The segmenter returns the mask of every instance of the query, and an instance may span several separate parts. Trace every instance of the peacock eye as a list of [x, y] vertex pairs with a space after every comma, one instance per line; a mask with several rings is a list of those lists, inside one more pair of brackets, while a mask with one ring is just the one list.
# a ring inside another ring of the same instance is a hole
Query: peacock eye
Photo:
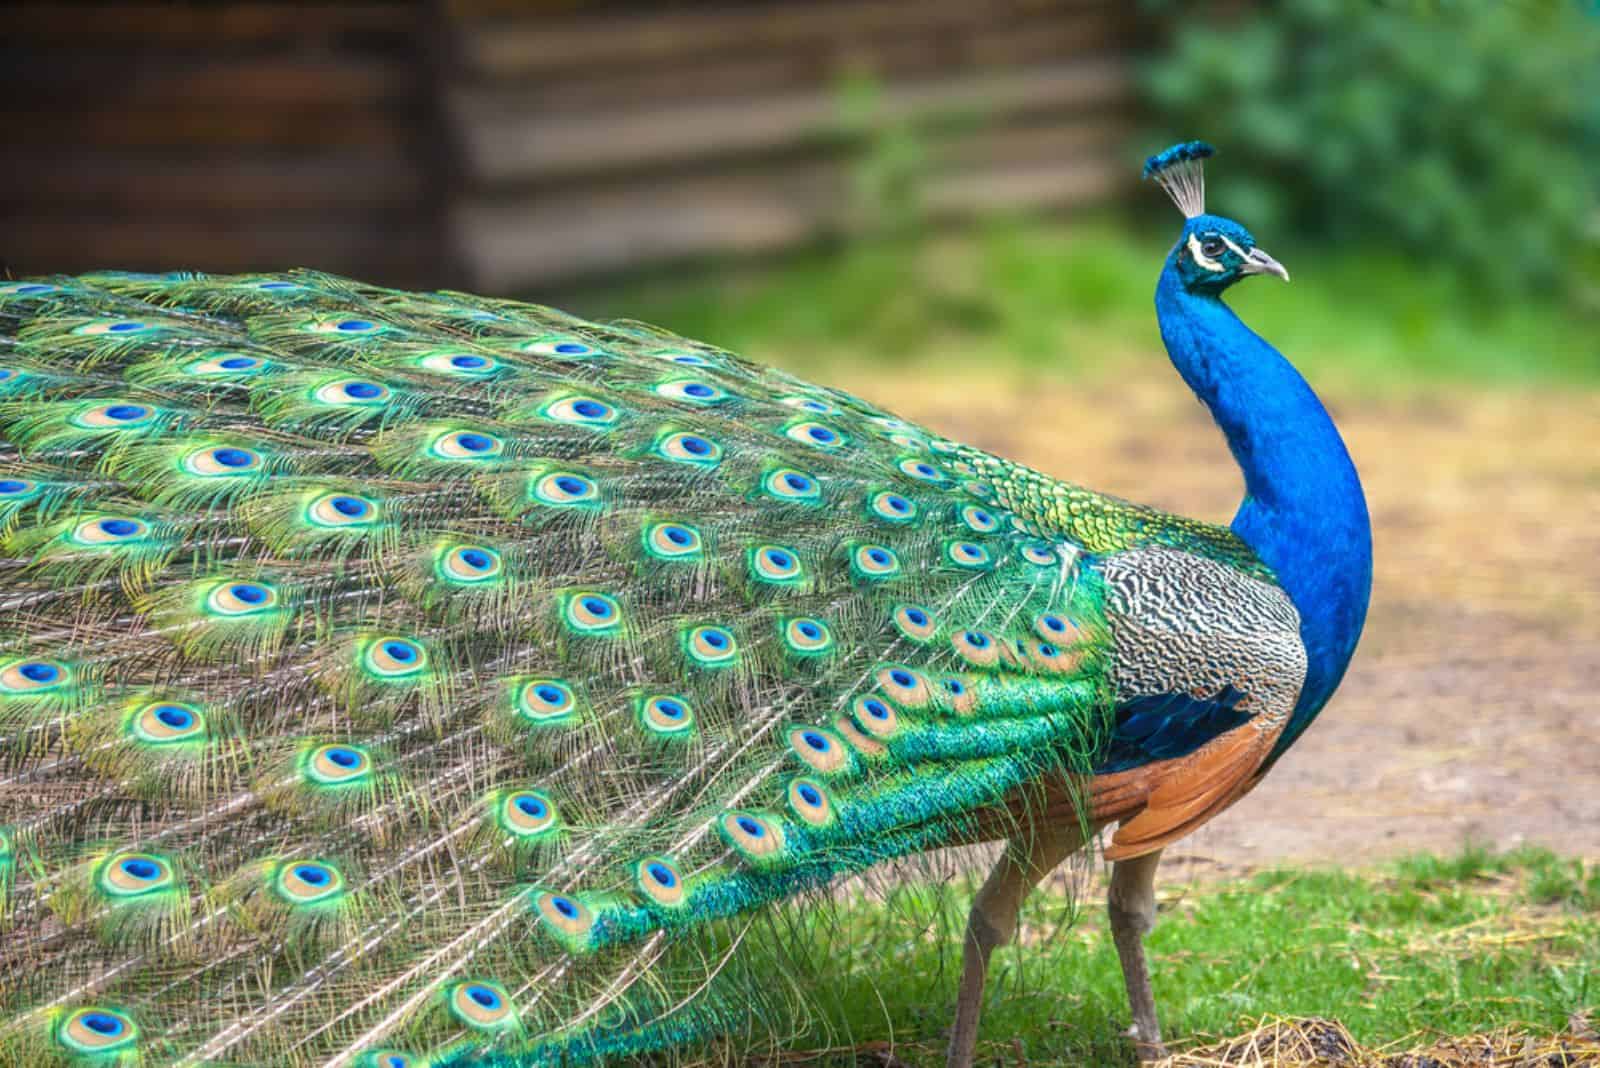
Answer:
[[1201, 247], [1203, 253], [1209, 257], [1216, 258], [1224, 253], [1226, 245], [1218, 238], [1210, 238], [1203, 241]]

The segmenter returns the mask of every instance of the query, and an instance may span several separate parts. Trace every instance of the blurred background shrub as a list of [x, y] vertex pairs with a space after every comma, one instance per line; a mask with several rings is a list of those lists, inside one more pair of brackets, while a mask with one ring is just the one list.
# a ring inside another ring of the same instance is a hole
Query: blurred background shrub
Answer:
[[1287, 0], [1235, 10], [1231, 17], [1196, 18], [1195, 5], [1153, 4], [1175, 27], [1170, 46], [1147, 63], [1142, 81], [1160, 130], [1195, 130], [1227, 149], [1228, 203], [1254, 226], [1337, 243], [1360, 241], [1395, 247], [1425, 261], [1448, 264], [1482, 291], [1503, 297], [1570, 283], [1575, 267], [1594, 268], [1595, 216], [1600, 180], [1600, 32], [1578, 3], [1445, 0], [1379, 3], [1372, 0]]

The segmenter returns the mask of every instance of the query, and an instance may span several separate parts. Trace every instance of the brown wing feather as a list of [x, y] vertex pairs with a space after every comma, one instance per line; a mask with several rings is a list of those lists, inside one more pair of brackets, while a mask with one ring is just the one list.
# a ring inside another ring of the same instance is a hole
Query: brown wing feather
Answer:
[[[1122, 821], [1103, 853], [1110, 860], [1127, 859], [1160, 849], [1194, 831], [1248, 792], [1259, 779], [1257, 772], [1282, 729], [1282, 724], [1266, 727], [1252, 721], [1223, 734], [1191, 754], [1093, 778], [1086, 787], [1094, 827]], [[975, 826], [959, 840], [966, 844], [1011, 836], [1020, 824], [1031, 822], [1063, 823], [1079, 821], [1077, 802], [1085, 795], [1082, 785], [1075, 791], [1065, 778], [1055, 777], [1010, 799], [1006, 806], [981, 813]]]
[[[1241, 796], [1270, 750], [1283, 725], [1266, 729], [1253, 721], [1217, 737], [1188, 756], [1123, 773], [1098, 778], [1090, 785], [1097, 819], [1113, 819], [1113, 807], [1122, 821], [1103, 853], [1110, 860], [1127, 859], [1157, 850], [1197, 829]], [[1133, 782], [1117, 782], [1122, 776], [1139, 774], [1147, 790], [1139, 791]], [[1142, 808], [1131, 804], [1143, 791]]]

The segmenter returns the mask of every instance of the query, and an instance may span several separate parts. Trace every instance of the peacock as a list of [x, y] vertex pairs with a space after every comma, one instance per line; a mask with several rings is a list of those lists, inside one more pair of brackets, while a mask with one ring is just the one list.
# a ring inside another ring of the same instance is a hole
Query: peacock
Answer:
[[106, 272], [0, 283], [0, 1063], [105, 1065], [573, 1066], [629, 1060], [785, 1026], [806, 1004], [767, 947], [786, 937], [773, 915], [863, 892], [863, 872], [959, 844], [1005, 842], [970, 911], [947, 1060], [972, 1064], [988, 959], [1015, 932], [1019, 902], [1044, 875], [1107, 828], [1109, 914], [1142, 1057], [1163, 1052], [1144, 950], [1161, 850], [1248, 793], [1313, 720], [1340, 682], [1362, 629], [1371, 583], [1370, 529], [1360, 481], [1335, 426], [1303, 378], [1219, 299], [1244, 276], [1288, 274], [1239, 223], [1205, 212], [1201, 141], [1153, 155], [1144, 168], [1186, 216], [1154, 293], [1161, 333], [1175, 368], [1216, 419], [1244, 475], [1246, 497], [1225, 528], [1098, 494], [938, 435], [863, 400], [635, 321], [591, 322], [545, 307], [454, 292], [406, 293], [306, 270], [246, 276]]

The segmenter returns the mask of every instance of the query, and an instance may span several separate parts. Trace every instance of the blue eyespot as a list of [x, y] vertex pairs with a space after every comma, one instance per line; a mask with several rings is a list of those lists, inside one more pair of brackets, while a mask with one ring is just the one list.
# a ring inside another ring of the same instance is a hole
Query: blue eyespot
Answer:
[[915, 685], [916, 680], [910, 673], [901, 669], [896, 669], [890, 672], [890, 678], [897, 686], [909, 688]]
[[386, 654], [393, 659], [400, 662], [408, 663], [415, 659], [417, 655], [416, 649], [408, 643], [398, 642], [386, 642], [383, 647]]
[[567, 919], [576, 919], [579, 915], [579, 909], [572, 901], [567, 898], [559, 896], [553, 896], [550, 900], [553, 907]]
[[1066, 631], [1066, 624], [1062, 619], [1056, 616], [1044, 616], [1041, 621], [1045, 627], [1053, 632], [1059, 633]]
[[561, 354], [583, 354], [591, 351], [589, 347], [580, 343], [566, 342], [554, 345], [554, 351]]
[[487, 360], [483, 357], [471, 355], [456, 355], [450, 359], [451, 365], [459, 369], [469, 370], [482, 368], [487, 365]]
[[489, 555], [481, 550], [473, 549], [462, 550], [458, 558], [470, 567], [476, 570], [484, 570], [492, 566], [493, 560]]
[[820, 638], [822, 631], [816, 624], [809, 621], [805, 621], [798, 624], [797, 628], [804, 637], [814, 640]]
[[159, 721], [167, 726], [176, 730], [186, 729], [193, 723], [194, 717], [188, 710], [178, 706], [170, 705], [162, 705], [155, 710], [154, 714]]
[[99, 522], [99, 527], [104, 533], [113, 537], [125, 537], [130, 536], [138, 532], [140, 528], [139, 524], [131, 520], [125, 519], [106, 519]]
[[28, 662], [18, 668], [19, 673], [29, 681], [42, 684], [56, 681], [61, 676], [61, 670], [54, 665], [42, 662]]
[[[492, 990], [484, 986], [474, 984], [467, 988], [466, 993], [470, 999], [484, 1009], [491, 1010], [497, 1009], [501, 1003], [500, 997]], [[565, 899], [556, 899], [558, 908]], [[562, 914], [566, 914], [564, 909]]]
[[963, 633], [963, 638], [968, 644], [977, 649], [982, 649], [987, 648], [990, 644], [990, 638], [981, 632], [967, 631]]
[[317, 865], [299, 865], [294, 870], [294, 876], [301, 881], [313, 886], [319, 887], [328, 883], [331, 877], [327, 870]]
[[810, 478], [795, 473], [791, 473], [784, 476], [784, 483], [792, 490], [798, 492], [806, 492], [810, 490], [813, 484]]
[[235, 468], [247, 466], [253, 462], [253, 454], [245, 450], [228, 447], [213, 450], [212, 459], [223, 466]]
[[535, 688], [536, 695], [544, 702], [552, 705], [560, 703], [565, 697], [564, 693], [556, 687], [548, 685], [542, 685]]
[[367, 320], [355, 319], [341, 321], [337, 325], [337, 329], [346, 332], [361, 332], [373, 329], [373, 323]]
[[250, 584], [234, 584], [229, 591], [232, 597], [246, 604], [256, 605], [265, 602], [268, 597], [268, 591], [262, 587]]
[[646, 871], [655, 882], [664, 887], [670, 888], [676, 884], [677, 878], [670, 868], [658, 862], [653, 862], [647, 865]]
[[597, 597], [585, 597], [582, 601], [583, 608], [592, 615], [599, 618], [609, 618], [612, 613], [612, 606], [606, 601]]
[[0, 479], [0, 495], [7, 495], [19, 493], [29, 487], [29, 483], [13, 479]]
[[87, 1029], [101, 1036], [110, 1038], [122, 1034], [126, 1025], [117, 1017], [108, 1013], [90, 1012], [77, 1017], [77, 1022]]
[[695, 383], [691, 382], [683, 387], [683, 392], [689, 396], [701, 398], [709, 397], [714, 394], [714, 390], [709, 386], [702, 383]]
[[571, 495], [577, 495], [586, 492], [589, 488], [587, 483], [577, 478], [570, 476], [559, 476], [555, 481], [556, 486], [564, 493]]
[[383, 393], [383, 388], [375, 383], [357, 381], [345, 384], [342, 391], [349, 397], [360, 400], [379, 398]]
[[116, 323], [108, 327], [108, 332], [117, 333], [122, 333], [140, 330], [144, 327], [143, 323], [131, 321]]
[[704, 439], [690, 434], [680, 438], [679, 443], [684, 450], [692, 455], [703, 456], [709, 454], [712, 450], [712, 446]]
[[236, 356], [225, 358], [216, 365], [226, 370], [237, 370], [248, 369], [254, 366], [257, 361], [251, 357]]
[[144, 418], [148, 413], [148, 409], [140, 405], [126, 404], [115, 404], [106, 408], [103, 413], [106, 418], [117, 421], [129, 421]]
[[883, 702], [874, 698], [869, 698], [862, 702], [862, 706], [873, 718], [882, 720], [889, 718], [889, 710]]
[[463, 433], [456, 436], [456, 444], [463, 449], [472, 452], [483, 452], [494, 448], [494, 440], [484, 435], [473, 433]]
[[682, 527], [674, 526], [668, 526], [662, 529], [663, 536], [676, 545], [686, 545], [692, 541], [692, 535]]
[[260, 284], [257, 288], [265, 290], [284, 290], [298, 288], [294, 283], [283, 281], [268, 281]]
[[822, 801], [821, 793], [814, 787], [808, 784], [801, 784], [797, 791], [801, 797], [808, 805], [815, 806], [819, 806]]
[[885, 550], [875, 548], [868, 551], [867, 556], [873, 563], [881, 566], [886, 565], [890, 562], [890, 556]]
[[121, 861], [119, 866], [122, 872], [135, 879], [147, 881], [158, 877], [161, 872], [160, 866], [151, 861], [140, 858], [131, 858]]
[[334, 764], [344, 768], [350, 768], [359, 765], [361, 759], [359, 754], [352, 750], [335, 746], [325, 751], [326, 758]]
[[547, 813], [548, 807], [536, 797], [524, 794], [518, 797], [514, 803], [521, 812], [534, 819], [542, 819]]
[[806, 731], [801, 736], [806, 745], [819, 752], [825, 752], [829, 747], [829, 743], [827, 738], [819, 733], [812, 731]]
[[747, 816], [741, 816], [736, 821], [740, 829], [746, 834], [754, 838], [763, 837], [766, 833], [765, 828], [755, 820]]
[[578, 400], [572, 406], [572, 410], [577, 414], [585, 418], [594, 419], [604, 418], [609, 413], [609, 409], [601, 403], [591, 400]]
[[884, 497], [884, 502], [891, 511], [901, 514], [908, 512], [911, 507], [910, 502], [906, 499], [898, 495], [891, 494]]
[[366, 502], [354, 497], [346, 496], [335, 496], [329, 503], [339, 514], [352, 518], [357, 518], [365, 514], [369, 507]]
[[728, 643], [728, 639], [725, 635], [718, 631], [708, 629], [701, 634], [701, 639], [705, 644], [717, 649], [725, 648]]
[[681, 719], [685, 714], [685, 709], [679, 702], [669, 699], [659, 699], [655, 704], [656, 711], [670, 719]]

